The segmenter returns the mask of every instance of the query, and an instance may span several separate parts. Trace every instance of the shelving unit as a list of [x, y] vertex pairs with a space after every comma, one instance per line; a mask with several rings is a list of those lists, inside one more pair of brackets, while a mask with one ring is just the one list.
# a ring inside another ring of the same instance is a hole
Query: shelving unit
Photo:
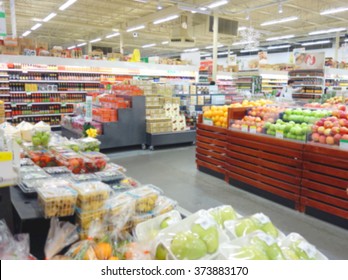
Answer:
[[280, 91], [281, 91], [283, 87], [287, 85], [288, 77], [288, 72], [286, 71], [278, 71], [264, 70], [260, 70], [260, 74], [262, 78], [262, 92], [269, 94], [275, 95]]
[[324, 70], [319, 69], [317, 70], [295, 70], [289, 72], [289, 79], [295, 80], [294, 87], [302, 87], [302, 92], [300, 93], [293, 94], [293, 98], [298, 100], [303, 99], [317, 99], [321, 98], [322, 94], [324, 93], [325, 85], [325, 79]]

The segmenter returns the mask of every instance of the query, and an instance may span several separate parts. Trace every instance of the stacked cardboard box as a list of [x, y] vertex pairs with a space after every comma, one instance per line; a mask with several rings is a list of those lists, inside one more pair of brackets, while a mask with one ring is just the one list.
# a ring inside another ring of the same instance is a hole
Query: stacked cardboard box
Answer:
[[5, 122], [5, 109], [4, 102], [2, 101], [0, 101], [0, 124]]
[[147, 118], [146, 129], [147, 133], [152, 133], [150, 134], [158, 133], [171, 132], [172, 130], [172, 123], [171, 118], [164, 117], [160, 118], [153, 118], [149, 117], [151, 118]]

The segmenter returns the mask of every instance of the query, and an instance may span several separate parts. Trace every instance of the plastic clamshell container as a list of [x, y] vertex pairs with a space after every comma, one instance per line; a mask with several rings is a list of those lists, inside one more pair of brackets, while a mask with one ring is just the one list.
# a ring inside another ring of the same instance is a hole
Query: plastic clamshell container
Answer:
[[103, 154], [98, 152], [84, 152], [80, 154], [84, 157], [85, 163], [85, 172], [88, 173], [98, 172], [104, 170], [106, 165], [109, 160], [109, 158]]
[[[238, 236], [236, 228], [241, 222], [248, 220], [257, 220], [259, 224], [260, 225], [264, 225], [270, 223], [271, 223], [271, 221], [268, 216], [267, 216], [262, 213], [257, 213], [253, 215], [248, 217], [242, 217], [235, 220], [231, 220], [224, 222], [225, 230], [227, 234], [231, 240], [242, 237], [243, 236], [254, 231], [259, 230], [264, 231], [260, 226], [256, 226], [255, 225], [254, 230], [245, 228], [242, 236]], [[276, 227], [278, 234], [278, 236], [272, 236], [277, 240], [282, 240], [285, 236], [286, 235], [282, 232]], [[249, 222], [248, 225], [246, 226], [249, 226]]]
[[107, 213], [107, 209], [108, 208], [104, 207], [97, 210], [91, 211], [83, 211], [77, 210], [76, 221], [76, 222], [80, 227], [83, 231], [88, 230], [89, 230], [91, 223], [96, 220], [103, 221]]
[[84, 171], [85, 164], [84, 162], [84, 158], [78, 154], [74, 152], [69, 152], [71, 153], [61, 154], [58, 156], [57, 157], [57, 161], [59, 166], [66, 166], [71, 172], [75, 174], [79, 174]]
[[[229, 219], [227, 218], [233, 216], [236, 218], [240, 218], [242, 217], [239, 213], [235, 211], [233, 207], [229, 205], [222, 205], [217, 207], [208, 209], [208, 213], [220, 224], [221, 228], [225, 229], [224, 228], [224, 222], [229, 220], [233, 220], [234, 219]], [[228, 213], [233, 213], [228, 215], [226, 218], [226, 211], [228, 211]]]
[[21, 174], [21, 180], [25, 180], [38, 179], [43, 179], [52, 177], [50, 175], [45, 173], [44, 171], [36, 171], [38, 172], [34, 172]]
[[127, 170], [123, 167], [114, 163], [110, 162], [108, 164], [107, 162], [107, 166], [106, 164], [105, 170], [109, 170], [107, 171], [112, 170], [119, 171], [125, 173]]
[[40, 180], [38, 183], [38, 187], [40, 188], [43, 187], [67, 187], [72, 188], [73, 184], [68, 180], [61, 178], [56, 178], [52, 177], [44, 180]]
[[328, 260], [328, 258], [323, 254], [314, 246], [307, 241], [304, 237], [297, 233], [291, 233], [280, 241], [280, 246], [284, 254], [287, 255], [285, 252], [295, 246], [301, 250], [302, 254], [306, 254], [309, 258], [317, 260]]
[[33, 166], [21, 166], [19, 170], [21, 174], [26, 174], [34, 172], [43, 172], [43, 169], [35, 165], [31, 165]]
[[[164, 247], [168, 253], [167, 258], [171, 260], [177, 260], [177, 259], [171, 250], [171, 243], [173, 239], [177, 233], [182, 232], [191, 231], [191, 226], [196, 222], [201, 222], [206, 223], [212, 226], [215, 225], [219, 235], [219, 246], [220, 248], [220, 245], [229, 241], [229, 239], [225, 232], [224, 232], [210, 215], [205, 210], [201, 210], [189, 216], [183, 220], [161, 231], [154, 242], [154, 245], [151, 250], [151, 253], [154, 257], [156, 253], [156, 249], [161, 243]], [[219, 252], [219, 249], [215, 253], [211, 254], [208, 253], [200, 259], [203, 260], [208, 260], [217, 259]]]
[[165, 196], [159, 196], [156, 202], [155, 208], [152, 211], [154, 215], [154, 216], [158, 216], [164, 214], [173, 210], [177, 207], [178, 204], [177, 201], [176, 201]]
[[74, 214], [77, 198], [77, 193], [72, 189], [68, 187], [56, 187], [48, 186], [46, 187], [42, 187], [37, 189], [38, 195], [38, 199], [39, 203], [43, 209], [43, 211], [45, 218], [58, 217], [71, 216]]
[[104, 206], [106, 200], [109, 198], [111, 190], [109, 186], [99, 181], [91, 181], [89, 182], [85, 182], [73, 185], [73, 188], [77, 191], [78, 195], [77, 206], [81, 211], [90, 211], [97, 210]]
[[78, 183], [92, 181], [97, 181], [98, 179], [98, 177], [94, 174], [91, 173], [87, 174], [72, 174], [71, 177], [74, 182]]
[[[265, 246], [271, 246], [275, 244], [275, 246], [279, 246], [278, 250], [281, 252], [281, 249], [276, 239], [260, 230], [256, 230], [248, 235], [230, 241], [220, 245], [219, 255], [220, 253], [219, 259], [226, 260], [256, 260], [261, 258], [266, 260], [271, 259], [266, 250], [265, 251]], [[261, 253], [256, 255], [252, 250], [251, 253], [243, 252], [244, 248], [253, 248]], [[279, 258], [276, 259], [284, 260], [286, 257], [279, 253]]]
[[41, 182], [47, 180], [47, 178], [42, 178], [40, 179], [28, 179], [22, 180], [22, 182], [18, 185], [19, 187], [24, 193], [29, 194], [33, 194], [37, 192], [36, 189], [39, 187]]
[[167, 213], [160, 215], [149, 220], [143, 222], [136, 225], [135, 229], [135, 233], [136, 237], [139, 242], [148, 242], [153, 241], [158, 234], [162, 230], [161, 228], [161, 224], [164, 220], [168, 219], [168, 222], [169, 226], [170, 226], [179, 222], [183, 219], [182, 218], [179, 212], [175, 210], [174, 210]]
[[52, 176], [56, 177], [59, 176], [68, 176], [72, 173], [71, 172], [67, 167], [63, 166], [59, 166], [55, 167], [47, 167], [43, 168], [45, 172]]
[[104, 171], [96, 172], [95, 174], [102, 182], [106, 182], [106, 183], [110, 182], [117, 181], [121, 180], [125, 178], [125, 174], [121, 173], [120, 171], [112, 170], [102, 170]]
[[72, 152], [72, 150], [65, 147], [57, 146], [53, 146], [55, 147], [51, 147], [50, 150], [53, 154], [57, 156], [57, 155], [61, 155], [68, 154]]
[[21, 159], [20, 160], [20, 165], [21, 167], [28, 166], [33, 166], [34, 164], [34, 162], [29, 158], [23, 158]]
[[158, 198], [161, 193], [159, 189], [155, 187], [155, 188], [150, 185], [146, 185], [126, 192], [125, 194], [135, 199], [136, 206], [136, 211], [140, 213], [148, 212], [153, 210], [155, 208], [156, 204]]
[[27, 152], [31, 160], [37, 165], [41, 167], [56, 166], [57, 164], [56, 160], [55, 155], [50, 152], [47, 150], [32, 150]]

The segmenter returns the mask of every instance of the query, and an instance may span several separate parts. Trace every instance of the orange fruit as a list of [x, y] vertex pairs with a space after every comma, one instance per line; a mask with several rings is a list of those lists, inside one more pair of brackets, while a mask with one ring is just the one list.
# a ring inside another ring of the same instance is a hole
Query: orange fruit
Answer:
[[100, 260], [105, 260], [109, 259], [112, 255], [112, 247], [109, 243], [103, 242], [97, 244], [94, 250], [97, 258]]

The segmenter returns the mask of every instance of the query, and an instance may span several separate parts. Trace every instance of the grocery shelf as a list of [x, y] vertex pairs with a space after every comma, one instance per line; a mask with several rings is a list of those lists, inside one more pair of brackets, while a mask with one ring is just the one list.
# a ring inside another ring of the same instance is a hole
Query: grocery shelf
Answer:
[[0, 77], [9, 77], [9, 75], [0, 75]]
[[58, 114], [44, 114], [28, 115], [19, 115], [13, 116], [13, 118], [24, 117], [37, 117], [52, 116], [57, 116], [68, 115], [72, 115], [75, 113], [60, 113]]
[[303, 84], [297, 85], [299, 84], [295, 84], [292, 86], [296, 86], [309, 87], [326, 87], [323, 85], [309, 84]]
[[9, 90], [11, 88], [7, 87], [0, 87], [0, 90]]
[[61, 104], [61, 102], [17, 102], [19, 103], [14, 102], [10, 104], [15, 105], [30, 105], [28, 104], [34, 105], [32, 104], [37, 105], [46, 105], [50, 104], [48, 105], [55, 104]]
[[289, 79], [299, 79], [314, 78], [321, 79], [325, 79], [325, 77], [321, 76], [290, 76]]
[[89, 81], [71, 80], [9, 80], [10, 83], [98, 83], [99, 85], [100, 81]]
[[[19, 94], [24, 93], [40, 93], [38, 94], [46, 93], [44, 94], [49, 93], [85, 93], [88, 91], [10, 91], [11, 95], [13, 92], [14, 94], [19, 93]], [[1, 93], [0, 95], [1, 97]]]
[[0, 83], [9, 83], [9, 81], [1, 81], [0, 79]]

